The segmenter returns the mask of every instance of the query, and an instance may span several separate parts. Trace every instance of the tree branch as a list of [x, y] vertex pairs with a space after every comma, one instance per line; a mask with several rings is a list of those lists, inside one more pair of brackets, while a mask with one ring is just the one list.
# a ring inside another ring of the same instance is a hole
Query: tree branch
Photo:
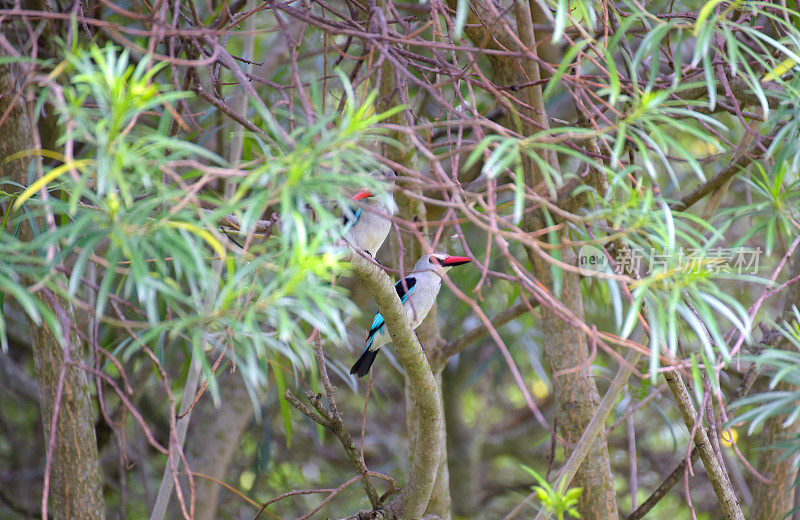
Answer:
[[391, 508], [399, 507], [398, 514], [401, 519], [416, 520], [423, 516], [432, 493], [442, 452], [440, 432], [444, 427], [441, 403], [437, 398], [438, 388], [433, 372], [419, 342], [407, 318], [405, 311], [389, 276], [379, 267], [357, 254], [352, 254], [351, 259], [354, 273], [367, 288], [376, 301], [394, 345], [399, 362], [406, 374], [410, 395], [417, 409], [418, 433], [411, 462], [408, 484], [399, 499], [400, 503]]
[[[648, 498], [644, 503], [628, 516], [627, 520], [639, 520], [645, 516], [669, 491], [685, 473], [686, 467], [686, 459], [683, 459], [678, 465]], [[745, 374], [741, 383], [728, 402], [734, 402], [748, 394], [754, 383], [758, 374], [755, 363], [748, 370]], [[691, 452], [690, 457], [693, 465], [699, 457], [699, 451], [696, 446]]]
[[199, 384], [201, 372], [201, 361], [197, 356], [192, 355], [181, 401], [180, 414], [181, 418], [179, 423], [177, 417], [172, 418], [172, 426], [175, 430], [175, 437], [170, 439], [170, 451], [167, 464], [164, 471], [155, 504], [149, 520], [162, 520], [166, 514], [167, 507], [175, 484], [175, 477], [179, 460], [185, 439], [191, 415], [191, 405]]
[[[627, 520], [639, 520], [645, 516], [670, 490], [685, 474], [687, 459], [684, 458], [678, 465], [641, 506], [628, 516]], [[693, 466], [699, 457], [699, 451], [696, 447], [691, 450], [690, 460]]]
[[748, 163], [752, 162], [752, 158], [751, 153], [757, 153], [758, 147], [753, 145], [748, 152], [743, 154], [736, 160], [720, 171], [709, 180], [697, 187], [690, 193], [684, 197], [678, 202], [674, 203], [670, 206], [673, 211], [684, 211], [699, 201], [708, 194], [724, 185], [730, 179], [742, 170]]
[[[347, 459], [356, 470], [372, 507], [375, 511], [381, 507], [382, 501], [369, 477], [369, 472], [356, 447], [349, 432], [344, 423], [332, 398], [332, 392], [328, 393], [330, 409], [326, 408], [321, 401], [321, 396], [310, 391], [305, 393], [317, 413], [315, 413], [300, 401], [287, 389], [284, 395], [286, 400], [305, 415], [331, 432], [338, 438], [344, 449]], [[333, 389], [329, 382], [325, 384], [326, 389]]]
[[742, 511], [731, 485], [726, 476], [722, 463], [717, 457], [710, 442], [707, 432], [703, 427], [694, 428], [695, 423], [698, 419], [696, 410], [686, 387], [680, 375], [673, 372], [665, 372], [664, 376], [672, 392], [685, 423], [690, 432], [694, 429], [695, 433], [693, 437], [695, 445], [698, 450], [703, 463], [726, 519], [739, 520], [745, 520]]

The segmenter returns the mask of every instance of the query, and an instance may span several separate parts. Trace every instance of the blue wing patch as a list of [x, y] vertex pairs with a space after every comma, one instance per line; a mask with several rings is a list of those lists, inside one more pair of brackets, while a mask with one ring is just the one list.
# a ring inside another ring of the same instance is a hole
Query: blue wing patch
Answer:
[[376, 334], [384, 327], [385, 323], [383, 316], [379, 313], [377, 313], [373, 320], [372, 324], [367, 336], [367, 350], [371, 346], [374, 340]]
[[[395, 284], [395, 289], [402, 303], [406, 302], [409, 296], [413, 291], [416, 285], [416, 278], [409, 276]], [[367, 336], [367, 351], [372, 344], [375, 336], [385, 326], [385, 318], [379, 313], [377, 313], [374, 318]]]
[[362, 213], [362, 208], [358, 208], [354, 213], [352, 208], [346, 208], [342, 213], [342, 223], [344, 228], [347, 229], [356, 223], [356, 222]]

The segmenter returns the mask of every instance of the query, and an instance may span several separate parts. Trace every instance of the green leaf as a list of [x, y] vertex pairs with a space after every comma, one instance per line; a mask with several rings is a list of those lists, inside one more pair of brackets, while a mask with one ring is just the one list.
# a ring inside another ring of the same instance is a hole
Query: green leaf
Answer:
[[[650, 328], [650, 356], [649, 361], [650, 383], [654, 386], [657, 382], [658, 372], [658, 368], [660, 364], [660, 346], [662, 335], [661, 329], [664, 317], [663, 313], [659, 313], [652, 301], [648, 301], [648, 308], [651, 312]], [[656, 312], [652, 312], [654, 309]]]
[[610, 297], [614, 314], [615, 324], [617, 330], [621, 329], [623, 322], [623, 303], [620, 289], [616, 280], [610, 279], [606, 281], [606, 283], [609, 290]]
[[627, 126], [625, 121], [619, 122], [611, 157], [610, 160], [610, 166], [619, 168], [620, 164], [619, 160], [623, 150], [626, 140], [626, 134]]
[[629, 309], [621, 330], [620, 335], [623, 339], [627, 339], [630, 335], [637, 323], [639, 311], [641, 308], [644, 296], [644, 291], [638, 290], [634, 292], [634, 301]]
[[693, 33], [696, 38], [702, 28], [706, 27], [706, 21], [713, 12], [717, 5], [721, 3], [726, 0], [709, 0], [700, 10], [697, 17], [695, 24]]
[[[12, 207], [14, 210], [19, 209], [20, 206], [38, 191], [43, 188], [49, 183], [71, 169], [77, 169], [84, 170], [86, 166], [93, 162], [89, 159], [83, 159], [79, 160], [74, 160], [52, 169], [37, 180], [16, 197]], [[14, 155], [6, 159], [6, 162], [13, 160]]]
[[711, 112], [716, 108], [716, 80], [711, 61], [710, 53], [705, 53], [702, 58], [704, 75], [708, 97], [708, 107]]
[[611, 92], [609, 99], [609, 104], [614, 107], [619, 97], [621, 90], [620, 78], [612, 52], [607, 47], [604, 51], [604, 57], [606, 66], [609, 72], [609, 85]]
[[703, 402], [703, 380], [702, 373], [699, 367], [696, 354], [692, 352], [690, 360], [691, 371], [693, 382], [693, 388], [695, 399], [698, 404]]

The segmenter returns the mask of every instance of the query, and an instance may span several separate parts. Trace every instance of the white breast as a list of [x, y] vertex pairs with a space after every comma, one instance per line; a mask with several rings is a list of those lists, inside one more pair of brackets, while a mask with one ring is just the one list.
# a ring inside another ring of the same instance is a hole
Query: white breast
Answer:
[[380, 248], [388, 235], [392, 224], [391, 220], [376, 212], [381, 212], [381, 206], [375, 205], [367, 209], [363, 209], [358, 219], [348, 232], [348, 240], [357, 248], [367, 251], [374, 256]]
[[441, 287], [441, 279], [437, 274], [432, 271], [424, 271], [424, 272], [410, 274], [418, 280], [408, 300], [404, 304], [408, 319], [414, 330], [418, 327], [427, 315], [433, 306], [435, 302]]

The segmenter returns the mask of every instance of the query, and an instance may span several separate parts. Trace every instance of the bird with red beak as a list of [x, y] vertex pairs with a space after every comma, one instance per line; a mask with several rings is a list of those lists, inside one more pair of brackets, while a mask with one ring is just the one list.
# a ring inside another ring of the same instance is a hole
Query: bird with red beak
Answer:
[[[392, 225], [391, 217], [395, 214], [396, 206], [390, 194], [383, 197], [376, 197], [370, 190], [362, 189], [352, 197], [352, 201], [359, 202], [358, 207], [347, 207], [343, 209], [344, 238], [353, 248], [357, 248], [369, 254], [374, 258], [388, 235]], [[388, 181], [394, 183], [395, 174], [388, 170], [384, 175]]]
[[[395, 289], [401, 301], [412, 328], [416, 329], [422, 322], [433, 306], [440, 290], [442, 281], [442, 275], [452, 267], [471, 262], [468, 257], [453, 256], [440, 252], [435, 252], [421, 257], [410, 274], [395, 284]], [[374, 318], [366, 339], [366, 347], [360, 357], [352, 367], [350, 373], [362, 377], [368, 373], [381, 347], [392, 340], [387, 332], [384, 317], [379, 312]]]

